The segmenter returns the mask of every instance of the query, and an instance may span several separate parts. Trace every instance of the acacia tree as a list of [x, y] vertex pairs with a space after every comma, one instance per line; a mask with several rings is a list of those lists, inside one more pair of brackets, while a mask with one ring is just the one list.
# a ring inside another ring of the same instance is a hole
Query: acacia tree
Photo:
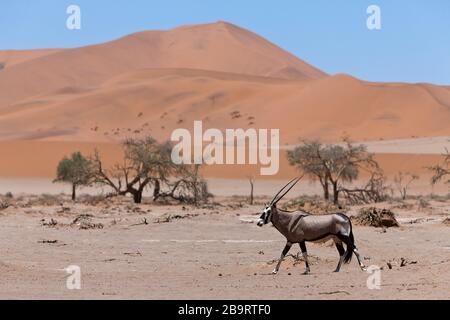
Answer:
[[302, 172], [303, 172], [310, 177], [319, 181], [323, 189], [324, 200], [329, 200], [329, 185], [330, 183], [327, 175], [324, 169], [323, 161], [322, 160], [323, 156], [321, 155], [324, 147], [320, 142], [316, 140], [312, 141], [305, 140], [301, 145], [297, 147], [293, 150], [288, 150], [287, 155], [290, 165], [295, 166]]
[[[172, 145], [168, 142], [164, 143], [158, 143], [153, 137], [148, 136], [144, 138], [134, 139], [128, 139], [123, 142], [124, 157], [122, 162], [115, 165], [110, 169], [104, 168], [98, 152], [95, 153], [92, 162], [94, 165], [94, 182], [98, 184], [109, 186], [114, 190], [114, 194], [119, 195], [132, 194], [135, 203], [141, 203], [143, 194], [146, 188], [153, 187], [153, 200], [155, 201], [160, 198], [170, 197], [176, 200], [184, 202], [191, 202], [195, 204], [209, 195], [207, 191], [206, 182], [200, 177], [198, 166], [182, 165], [178, 165], [174, 164], [171, 158]], [[169, 191], [162, 190], [167, 188]]]
[[450, 185], [450, 154], [448, 150], [446, 150], [446, 154], [443, 155], [444, 159], [444, 161], [440, 164], [427, 168], [432, 171], [434, 174], [431, 181], [433, 185], [443, 180], [448, 179], [446, 183]]
[[92, 163], [87, 159], [79, 152], [75, 152], [69, 157], [65, 156], [59, 163], [57, 167], [57, 176], [54, 182], [62, 182], [71, 183], [72, 187], [72, 200], [76, 200], [76, 189], [81, 186], [87, 186], [91, 184], [92, 180]]
[[93, 174], [95, 183], [111, 187], [116, 195], [122, 195], [131, 194], [135, 203], [141, 203], [144, 190], [153, 184], [161, 185], [161, 181], [166, 180], [174, 165], [170, 159], [170, 149], [168, 143], [159, 144], [156, 140], [149, 136], [141, 139], [136, 139], [132, 138], [125, 140], [122, 144], [124, 156], [122, 162], [115, 164], [110, 170], [104, 167], [98, 152], [96, 151], [92, 159], [94, 166]]
[[323, 144], [318, 141], [309, 141], [305, 140], [302, 144], [291, 151], [288, 151], [288, 159], [290, 164], [295, 166], [301, 171], [313, 178], [318, 180], [322, 186], [325, 200], [329, 200], [330, 196], [329, 189], [331, 185], [334, 205], [339, 203], [339, 195], [344, 189], [348, 195], [350, 190], [345, 188], [343, 184], [354, 181], [358, 178], [360, 171], [364, 170], [370, 173], [372, 177], [375, 177], [374, 172], [381, 172], [377, 163], [373, 158], [373, 154], [369, 153], [365, 145], [354, 145], [346, 139], [344, 145]]

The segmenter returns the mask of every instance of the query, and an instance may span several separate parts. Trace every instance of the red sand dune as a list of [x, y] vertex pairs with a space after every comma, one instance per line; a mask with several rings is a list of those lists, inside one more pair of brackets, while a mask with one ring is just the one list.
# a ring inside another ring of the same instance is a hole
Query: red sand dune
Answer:
[[193, 120], [203, 120], [205, 127], [223, 128], [280, 128], [282, 143], [296, 143], [300, 137], [318, 138], [335, 141], [346, 135], [358, 140], [375, 140], [381, 138], [409, 138], [413, 136], [442, 136], [450, 134], [450, 95], [445, 89], [429, 85], [389, 84], [367, 83], [345, 75], [337, 75], [315, 80], [286, 80], [190, 69], [143, 69], [113, 78], [94, 88], [66, 87], [49, 94], [43, 94], [0, 109], [0, 140], [25, 139], [87, 141], [114, 141], [121, 137], [138, 134], [149, 133], [160, 139], [167, 139], [173, 129], [181, 127], [192, 128]]
[[0, 87], [4, 88], [0, 97], [0, 107], [31, 96], [53, 91], [70, 86], [83, 87], [97, 86], [106, 80], [123, 73], [146, 68], [188, 68], [241, 73], [245, 74], [300, 79], [315, 79], [325, 76], [325, 74], [253, 33], [224, 22], [203, 25], [179, 27], [168, 31], [146, 31], [133, 34], [107, 43], [79, 48], [63, 50], [34, 59], [28, 60], [9, 68], [5, 68], [0, 75]]
[[12, 50], [0, 51], [0, 61], [2, 69], [9, 68], [16, 65], [29, 61], [63, 50], [61, 49], [42, 49], [40, 50]]
[[0, 51], [0, 141], [35, 140], [61, 142], [61, 151], [65, 142], [88, 143], [115, 142], [127, 136], [150, 134], [162, 140], [168, 138], [173, 129], [183, 127], [190, 129], [194, 120], [203, 120], [204, 127], [227, 128], [280, 128], [281, 143], [296, 143], [299, 138], [318, 138], [329, 141], [338, 141], [344, 134], [356, 140], [368, 140], [450, 135], [450, 87], [427, 84], [377, 83], [362, 81], [347, 75], [328, 75], [253, 33], [225, 22], [185, 26], [166, 31], [146, 31], [130, 35], [107, 43], [79, 48], [17, 51]]

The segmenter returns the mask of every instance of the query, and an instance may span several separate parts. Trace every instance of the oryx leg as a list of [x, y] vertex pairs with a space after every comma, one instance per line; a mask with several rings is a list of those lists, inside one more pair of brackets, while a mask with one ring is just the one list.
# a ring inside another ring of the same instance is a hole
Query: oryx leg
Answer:
[[361, 260], [361, 258], [354, 243], [348, 236], [341, 235], [337, 237], [339, 238], [338, 239], [345, 243], [347, 245], [347, 249], [344, 255], [344, 262], [345, 260], [345, 256], [347, 256], [349, 249], [350, 251], [350, 258], [353, 253], [354, 253], [357, 258], [359, 266], [360, 266], [361, 270], [365, 271], [365, 267]]
[[364, 264], [361, 259], [360, 255], [356, 247], [355, 247], [353, 251], [355, 255], [357, 258], [359, 265], [361, 269], [361, 270], [365, 271], [366, 269]]
[[292, 245], [292, 243], [288, 241], [286, 244], [285, 248], [283, 250], [279, 260], [275, 268], [272, 273], [275, 274], [277, 274], [279, 270], [281, 263], [286, 255], [289, 251]]
[[306, 268], [304, 274], [306, 274], [310, 273], [310, 270], [308, 260], [308, 256], [305, 241], [303, 241], [299, 243], [302, 254], [305, 261], [305, 264]]
[[344, 260], [345, 250], [343, 246], [341, 241], [338, 239], [334, 239], [335, 245], [339, 253], [340, 258], [337, 266], [334, 272], [339, 272], [343, 261]]

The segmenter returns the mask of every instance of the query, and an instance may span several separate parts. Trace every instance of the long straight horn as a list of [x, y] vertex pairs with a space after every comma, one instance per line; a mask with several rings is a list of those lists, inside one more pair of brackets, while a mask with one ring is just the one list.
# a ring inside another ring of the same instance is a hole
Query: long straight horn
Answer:
[[291, 183], [298, 178], [293, 178], [295, 179], [290, 180], [286, 185], [282, 187], [279, 191], [273, 198], [270, 202], [270, 204], [272, 204], [276, 201], [275, 200], [280, 193]]
[[294, 182], [282, 195], [278, 197], [279, 198], [272, 203], [275, 204], [279, 202], [295, 185], [303, 178], [303, 174], [302, 176], [295, 179], [290, 182], [294, 181]]

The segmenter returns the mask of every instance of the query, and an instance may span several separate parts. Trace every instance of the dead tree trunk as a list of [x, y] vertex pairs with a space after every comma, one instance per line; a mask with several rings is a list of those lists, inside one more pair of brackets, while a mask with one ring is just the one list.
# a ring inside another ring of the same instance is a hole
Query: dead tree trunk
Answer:
[[138, 191], [132, 192], [133, 196], [134, 203], [138, 204], [142, 203], [142, 192]]
[[338, 182], [336, 181], [334, 182], [332, 182], [333, 194], [333, 202], [336, 206], [338, 204], [339, 200], [339, 193]]
[[161, 192], [161, 188], [160, 181], [157, 179], [155, 179], [154, 182], [153, 200], [154, 201], [156, 201], [159, 197]]
[[72, 185], [72, 197], [71, 195], [72, 201], [75, 201], [76, 197], [76, 185], [74, 182]]
[[253, 177], [249, 176], [251, 177], [248, 177], [248, 178], [250, 185], [250, 191], [249, 204], [252, 205], [253, 205], [254, 201], [254, 182]]

